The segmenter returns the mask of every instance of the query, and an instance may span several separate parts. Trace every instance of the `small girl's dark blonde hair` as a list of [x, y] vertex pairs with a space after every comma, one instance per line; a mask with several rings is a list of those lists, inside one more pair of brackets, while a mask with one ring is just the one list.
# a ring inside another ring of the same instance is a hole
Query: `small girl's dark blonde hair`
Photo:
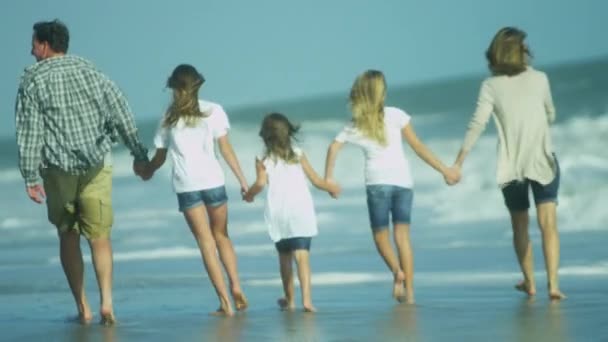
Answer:
[[263, 140], [266, 148], [265, 153], [265, 157], [278, 158], [288, 163], [296, 163], [299, 161], [297, 156], [293, 149], [292, 142], [300, 128], [299, 125], [292, 124], [284, 114], [274, 112], [276, 113], [267, 114], [263, 120], [259, 135]]

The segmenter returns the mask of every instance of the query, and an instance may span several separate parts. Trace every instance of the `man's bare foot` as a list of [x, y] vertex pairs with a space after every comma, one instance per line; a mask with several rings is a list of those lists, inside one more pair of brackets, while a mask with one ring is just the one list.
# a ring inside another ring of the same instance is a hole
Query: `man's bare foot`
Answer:
[[102, 309], [100, 312], [101, 317], [100, 322], [101, 325], [105, 325], [108, 326], [116, 324], [116, 320], [114, 315], [112, 309]]
[[404, 293], [405, 288], [404, 287], [405, 275], [402, 271], [398, 271], [394, 278], [393, 291], [393, 298], [396, 300], [401, 303], [406, 301], [406, 297]]
[[552, 301], [558, 300], [562, 300], [567, 298], [565, 294], [564, 294], [559, 290], [550, 290], [549, 295], [550, 300], [554, 300]]
[[248, 302], [246, 297], [243, 292], [239, 291], [237, 292], [232, 292], [232, 295], [237, 312], [238, 311], [243, 311], [247, 309], [248, 307]]
[[522, 281], [520, 282], [514, 286], [516, 290], [526, 293], [529, 296], [533, 296], [536, 294], [536, 290], [534, 286], [532, 286], [528, 285], [525, 281]]
[[294, 311], [295, 309], [295, 304], [293, 300], [294, 299], [288, 300], [287, 298], [283, 297], [277, 300], [277, 303], [279, 307], [282, 311]]

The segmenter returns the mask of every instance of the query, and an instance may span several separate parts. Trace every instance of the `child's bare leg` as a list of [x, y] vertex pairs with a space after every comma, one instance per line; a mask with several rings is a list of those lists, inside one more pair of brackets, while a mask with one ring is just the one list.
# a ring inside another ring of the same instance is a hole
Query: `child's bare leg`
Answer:
[[288, 310], [290, 311], [295, 309], [294, 292], [294, 284], [292, 264], [293, 262], [293, 253], [289, 252], [287, 253], [283, 253], [279, 252], [280, 271], [284, 293], [284, 297], [277, 300], [277, 302], [281, 310]]
[[316, 310], [312, 303], [311, 292], [311, 275], [309, 257], [309, 251], [305, 249], [299, 249], [295, 251], [294, 250], [294, 254], [297, 265], [298, 271], [298, 276], [300, 284], [302, 295], [302, 299], [304, 310], [307, 312], [315, 312]]
[[199, 247], [205, 268], [216, 291], [220, 304], [220, 308], [212, 314], [229, 315], [233, 315], [233, 311], [227, 291], [220, 264], [217, 257], [216, 250], [216, 244], [206, 218], [206, 214], [204, 206], [198, 206], [184, 211], [184, 215], [192, 233], [196, 240]]
[[510, 211], [513, 234], [513, 244], [524, 279], [521, 283], [515, 285], [516, 289], [525, 293], [531, 296], [535, 295], [536, 291], [534, 272], [533, 252], [532, 245], [529, 239], [529, 234], [528, 230], [529, 224], [529, 219], [528, 211]]
[[377, 229], [373, 230], [373, 236], [376, 247], [380, 255], [383, 259], [389, 269], [394, 274], [393, 292], [393, 296], [397, 301], [401, 302], [405, 300], [403, 284], [405, 280], [405, 276], [400, 267], [399, 262], [391, 245], [389, 229], [387, 227], [382, 229]]
[[414, 295], [413, 280], [414, 272], [413, 253], [410, 238], [410, 228], [409, 224], [394, 224], [394, 237], [398, 252], [401, 268], [405, 274], [406, 303], [412, 304], [415, 302]]
[[557, 228], [556, 211], [556, 202], [545, 202], [547, 203], [542, 203], [537, 206], [537, 213], [539, 226], [541, 230], [544, 256], [548, 281], [549, 296], [553, 300], [560, 300], [567, 297], [560, 291], [559, 286], [558, 271], [560, 255], [560, 247], [559, 236]]
[[237, 267], [237, 259], [234, 248], [227, 231], [227, 204], [223, 204], [216, 207], [207, 206], [207, 211], [209, 215], [212, 233], [216, 242], [220, 258], [229, 279], [231, 289], [231, 293], [237, 310], [245, 310], [248, 306], [247, 300], [241, 288]]

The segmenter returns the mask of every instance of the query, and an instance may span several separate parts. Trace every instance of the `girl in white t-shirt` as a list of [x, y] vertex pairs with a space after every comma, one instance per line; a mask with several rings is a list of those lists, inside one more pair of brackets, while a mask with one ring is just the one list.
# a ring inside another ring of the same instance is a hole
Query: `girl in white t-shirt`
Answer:
[[174, 191], [176, 192], [179, 206], [198, 244], [207, 272], [219, 298], [220, 308], [213, 314], [224, 315], [233, 315], [233, 310], [218, 259], [218, 254], [230, 283], [231, 294], [237, 310], [244, 310], [249, 306], [241, 288], [237, 270], [237, 260], [232, 243], [227, 232], [227, 199], [223, 172], [214, 152], [216, 140], [221, 154], [239, 181], [243, 195], [249, 188], [228, 138], [229, 120], [221, 105], [198, 99], [198, 92], [205, 80], [192, 65], [178, 65], [167, 81], [167, 86], [173, 90], [173, 101], [161, 123], [154, 139], [156, 152], [143, 179], [149, 179], [164, 163], [168, 152], [173, 163], [172, 180]]
[[312, 168], [302, 150], [292, 145], [292, 141], [298, 130], [283, 114], [271, 113], [264, 118], [260, 133], [265, 145], [265, 155], [256, 158], [256, 181], [243, 198], [249, 202], [268, 184], [265, 208], [265, 217], [270, 237], [274, 243], [279, 254], [280, 270], [285, 296], [277, 301], [282, 310], [291, 310], [295, 309], [294, 298], [294, 284], [292, 268], [293, 258], [296, 262], [301, 287], [303, 308], [308, 312], [315, 312], [311, 297], [309, 254], [311, 238], [317, 234], [317, 222], [312, 198], [306, 178], [317, 188], [333, 193], [339, 193], [339, 187], [324, 180]]
[[[345, 143], [351, 143], [361, 147], [365, 155], [365, 177], [368, 211], [374, 240], [379, 253], [394, 276], [393, 289], [393, 297], [400, 302], [414, 303], [413, 278], [413, 257], [409, 233], [413, 194], [412, 190], [413, 182], [408, 162], [404, 156], [402, 138], [405, 139], [419, 157], [442, 174], [448, 184], [455, 183], [460, 177], [457, 170], [446, 167], [418, 138], [410, 122], [410, 116], [400, 109], [393, 107], [385, 107], [386, 83], [382, 71], [368, 70], [356, 78], [350, 93], [350, 103], [352, 114], [352, 120], [338, 135], [330, 146], [327, 154], [325, 180], [333, 182], [333, 169], [338, 152]], [[389, 215], [392, 219], [394, 230], [394, 241], [397, 248], [398, 258], [391, 245], [389, 228]]]

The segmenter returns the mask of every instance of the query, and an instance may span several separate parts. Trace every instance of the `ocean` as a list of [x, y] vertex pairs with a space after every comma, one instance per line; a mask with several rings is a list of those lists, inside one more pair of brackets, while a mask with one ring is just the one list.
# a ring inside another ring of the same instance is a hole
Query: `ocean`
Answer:
[[[16, 148], [13, 135], [0, 138], [0, 340], [5, 341], [240, 341], [441, 341], [446, 340], [493, 341], [608, 341], [608, 252], [608, 214], [606, 210], [608, 187], [608, 57], [578, 63], [540, 68], [549, 74], [558, 118], [552, 129], [555, 151], [563, 171], [557, 218], [562, 252], [560, 273], [561, 287], [569, 298], [559, 304], [548, 301], [539, 231], [532, 213], [530, 231], [534, 246], [538, 295], [531, 301], [512, 288], [521, 278], [512, 247], [509, 216], [495, 182], [496, 138], [492, 122], [468, 157], [459, 186], [446, 187], [441, 176], [417, 158], [411, 149], [405, 148], [416, 181], [411, 236], [414, 250], [416, 306], [398, 305], [391, 298], [391, 276], [374, 248], [368, 223], [363, 180], [363, 154], [354, 147], [346, 147], [337, 159], [336, 176], [344, 191], [337, 201], [318, 191], [313, 191], [319, 224], [319, 235], [313, 239], [311, 254], [313, 301], [319, 312], [314, 314], [280, 312], [274, 302], [282, 294], [276, 254], [263, 222], [263, 195], [252, 204], [241, 201], [235, 179], [226, 167], [230, 234], [236, 247], [242, 284], [251, 304], [249, 310], [229, 319], [208, 316], [218, 305], [203, 267], [198, 249], [179, 211], [170, 184], [170, 168], [167, 164], [147, 184], [132, 175], [130, 154], [122, 148], [114, 150], [114, 304], [119, 323], [112, 327], [67, 323], [64, 319], [74, 313], [74, 304], [58, 260], [58, 244], [54, 228], [47, 221], [45, 208], [28, 200], [17, 166]], [[257, 134], [262, 116], [271, 111], [280, 111], [302, 126], [299, 142], [317, 172], [322, 174], [327, 146], [349, 118], [346, 89], [341, 94], [226, 109], [231, 121], [230, 138], [250, 183], [254, 180], [254, 158], [263, 148]], [[412, 116], [412, 123], [419, 137], [446, 163], [451, 165], [461, 144], [483, 75], [389, 88], [387, 105], [401, 107]], [[98, 307], [95, 277], [91, 265], [87, 261], [86, 278], [88, 296], [94, 311]], [[150, 147], [157, 120], [138, 120], [141, 137]], [[90, 251], [83, 240], [85, 259], [90, 262]]]

